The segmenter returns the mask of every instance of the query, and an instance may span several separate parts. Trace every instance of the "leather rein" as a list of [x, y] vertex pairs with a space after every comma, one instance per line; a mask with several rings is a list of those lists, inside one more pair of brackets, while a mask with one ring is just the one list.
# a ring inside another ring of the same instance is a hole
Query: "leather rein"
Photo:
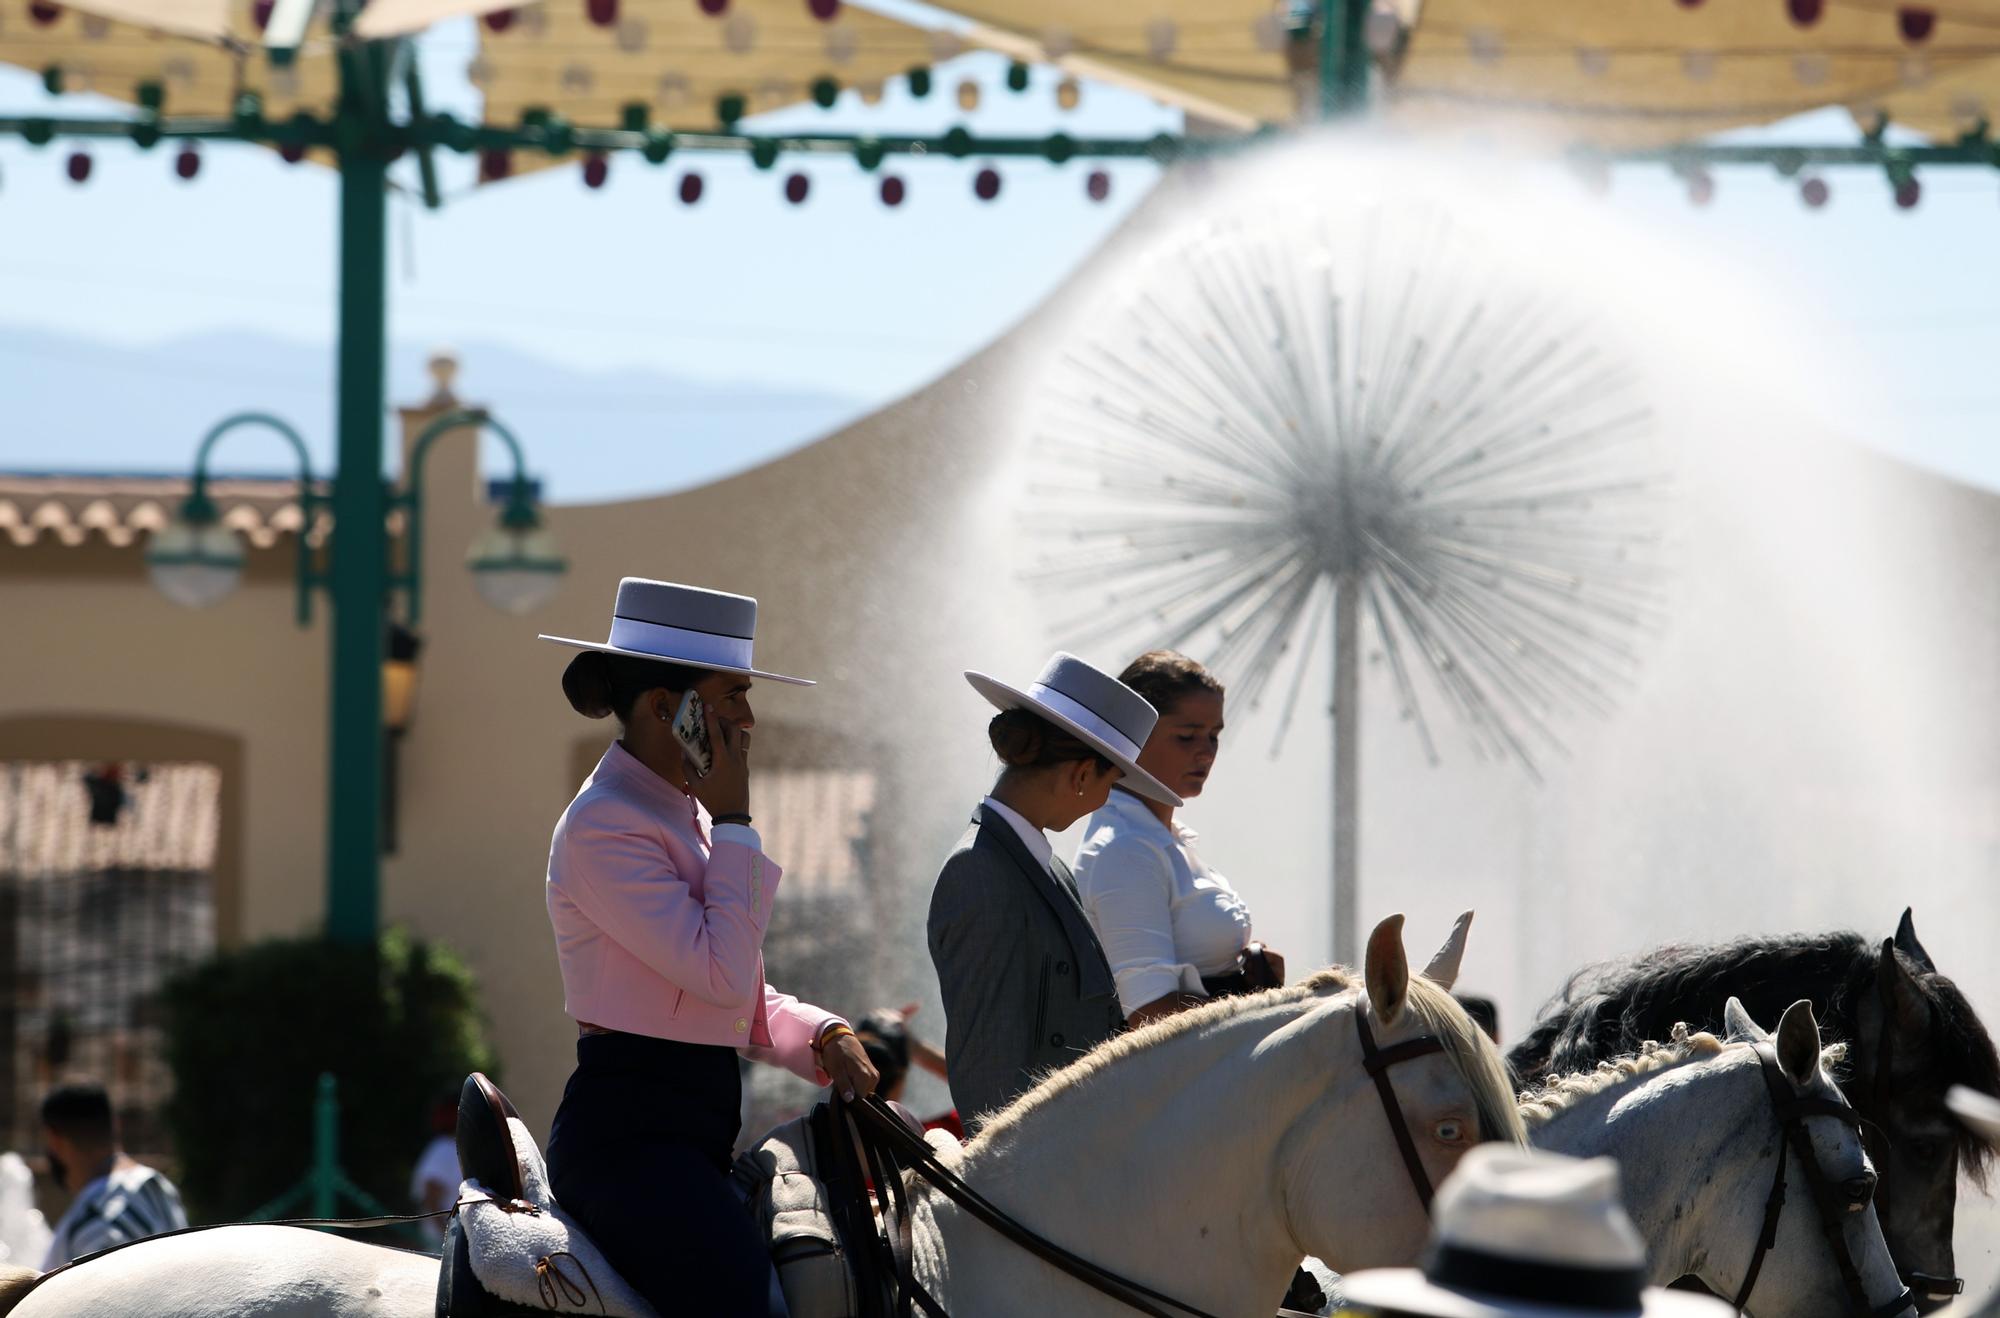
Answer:
[[[1871, 1109], [1877, 1119], [1862, 1127], [1864, 1143], [1883, 1175], [1876, 1194], [1877, 1214], [1886, 1218], [1890, 1183], [1887, 1154], [1889, 1143], [1885, 1126], [1893, 1067], [1893, 1023], [1895, 1019], [1893, 945], [1893, 939], [1879, 951], [1876, 978], [1876, 986], [1880, 1015], [1877, 1052], [1870, 1089]], [[1935, 1275], [1897, 1265], [1899, 1278], [1922, 1294], [1934, 1297], [1950, 1297], [1962, 1294], [1966, 1285], [1961, 1277]]]
[[[929, 1318], [950, 1318], [947, 1312], [915, 1277], [908, 1193], [898, 1169], [906, 1167], [974, 1218], [1044, 1262], [1149, 1318], [1216, 1318], [1212, 1314], [1106, 1269], [1040, 1236], [988, 1200], [943, 1163], [928, 1143], [905, 1126], [879, 1096], [835, 1105], [852, 1123], [880, 1199], [895, 1283], [891, 1312], [903, 1318], [920, 1309]], [[1445, 1050], [1441, 1040], [1425, 1035], [1379, 1050], [1359, 1006], [1354, 1015], [1366, 1070], [1374, 1080], [1399, 1149], [1427, 1216], [1434, 1193], [1387, 1075], [1389, 1066]], [[836, 1135], [836, 1149], [847, 1144]], [[836, 1133], [846, 1128], [836, 1121]]]
[[1757, 1283], [1764, 1261], [1775, 1245], [1779, 1222], [1785, 1205], [1788, 1156], [1794, 1153], [1818, 1213], [1820, 1226], [1852, 1302], [1855, 1318], [1891, 1318], [1914, 1307], [1915, 1293], [1906, 1286], [1888, 1301], [1872, 1305], [1845, 1236], [1844, 1223], [1851, 1209], [1827, 1177], [1814, 1152], [1806, 1122], [1810, 1117], [1830, 1117], [1863, 1132], [1865, 1124], [1851, 1106], [1840, 1100], [1798, 1095], [1767, 1042], [1752, 1043], [1781, 1129], [1776, 1170], [1755, 1252], [1733, 1304], [1738, 1313], [1743, 1312]]

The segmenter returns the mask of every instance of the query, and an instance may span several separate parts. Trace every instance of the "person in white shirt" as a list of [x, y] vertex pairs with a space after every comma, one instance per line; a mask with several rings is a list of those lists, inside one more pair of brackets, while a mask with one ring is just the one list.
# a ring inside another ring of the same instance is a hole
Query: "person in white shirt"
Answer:
[[[1195, 833], [1176, 822], [1174, 807], [1114, 787], [1106, 803], [1091, 815], [1073, 869], [1086, 912], [1112, 966], [1120, 1002], [1130, 1025], [1138, 1026], [1221, 995], [1278, 986], [1284, 981], [1283, 957], [1253, 941], [1252, 913], [1226, 878], [1208, 867], [1194, 849]], [[1139, 764], [1183, 799], [1200, 795], [1214, 766], [1224, 726], [1224, 688], [1198, 661], [1162, 649], [1142, 655], [1122, 672], [1118, 681], [1143, 695], [1160, 714], [1138, 757]]]
[[92, 1082], [62, 1085], [45, 1096], [41, 1111], [44, 1145], [56, 1183], [75, 1196], [57, 1224], [43, 1267], [44, 1271], [106, 1248], [189, 1226], [178, 1190], [162, 1173], [129, 1157], [119, 1148], [112, 1108], [105, 1088]]

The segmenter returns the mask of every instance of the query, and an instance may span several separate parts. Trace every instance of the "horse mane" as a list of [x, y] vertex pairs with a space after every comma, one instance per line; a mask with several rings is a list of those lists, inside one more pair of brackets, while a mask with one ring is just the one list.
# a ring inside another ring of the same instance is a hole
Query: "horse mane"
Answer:
[[[1220, 998], [1113, 1037], [1081, 1058], [1045, 1075], [1034, 1088], [989, 1120], [971, 1142], [984, 1145], [1015, 1127], [1030, 1115], [1134, 1053], [1159, 1047], [1178, 1037], [1274, 1003], [1293, 1003], [1360, 989], [1361, 981], [1345, 968], [1333, 965], [1292, 986], [1256, 994]], [[1473, 1091], [1482, 1127], [1492, 1135], [1524, 1144], [1526, 1135], [1514, 1104], [1504, 1059], [1449, 993], [1418, 974], [1410, 977], [1407, 1005], [1445, 1046], [1445, 1053]]]
[[[1719, 1026], [1727, 998], [1738, 996], [1755, 1020], [1776, 1019], [1793, 1000], [1807, 996], [1822, 1006], [1821, 1023], [1832, 1039], [1854, 1039], [1859, 1006], [1874, 991], [1881, 944], [1850, 931], [1750, 937], [1712, 945], [1667, 945], [1625, 961], [1605, 961], [1578, 970], [1546, 1005], [1534, 1027], [1508, 1054], [1523, 1082], [1590, 1069], [1599, 1060], [1634, 1052], [1644, 1040], [1662, 1038], [1683, 1018], [1698, 1026]], [[1987, 1093], [2000, 1092], [2000, 1063], [1992, 1039], [1960, 989], [1949, 979], [1899, 954], [1902, 964], [1930, 1009], [1931, 1033], [1923, 1043], [1945, 1084], [1960, 1083]], [[1960, 1163], [1976, 1182], [1982, 1180], [1994, 1154], [1985, 1142], [1959, 1126]]]
[[[1538, 1129], [1585, 1100], [1695, 1059], [1719, 1057], [1732, 1043], [1705, 1031], [1690, 1031], [1685, 1023], [1676, 1023], [1668, 1042], [1646, 1041], [1635, 1052], [1600, 1062], [1589, 1070], [1545, 1077], [1537, 1088], [1521, 1093], [1517, 1101], [1523, 1121], [1528, 1130]], [[1831, 1070], [1846, 1058], [1847, 1044], [1834, 1042], [1821, 1049], [1821, 1065]]]

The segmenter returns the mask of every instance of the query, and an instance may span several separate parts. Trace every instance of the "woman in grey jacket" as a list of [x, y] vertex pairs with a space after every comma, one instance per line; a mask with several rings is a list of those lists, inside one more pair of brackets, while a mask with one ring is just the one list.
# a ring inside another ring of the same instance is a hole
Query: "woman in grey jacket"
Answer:
[[1058, 652], [1029, 687], [1015, 688], [979, 672], [967, 672], [968, 682], [1001, 711], [990, 721], [987, 736], [1005, 766], [937, 880], [929, 912], [928, 943], [940, 981], [947, 1026], [946, 1055], [953, 1101], [970, 1132], [1032, 1087], [1041, 1074], [1081, 1056], [1123, 1026], [1110, 966], [1084, 912], [1069, 867], [1055, 857], [1047, 831], [1060, 831], [1104, 804], [1114, 782], [1153, 799], [1178, 805], [1179, 798], [1135, 763], [1158, 714], [1142, 696], [1074, 656]]

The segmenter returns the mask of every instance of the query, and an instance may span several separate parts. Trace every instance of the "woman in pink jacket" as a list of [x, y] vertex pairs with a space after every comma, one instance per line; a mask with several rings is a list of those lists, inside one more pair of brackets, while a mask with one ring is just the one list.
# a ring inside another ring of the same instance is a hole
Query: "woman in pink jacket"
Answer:
[[[766, 985], [761, 948], [782, 872], [763, 852], [750, 811], [751, 678], [811, 685], [752, 667], [755, 599], [628, 577], [619, 586], [610, 636], [602, 643], [543, 637], [582, 650], [562, 676], [565, 696], [587, 718], [616, 717], [623, 729], [555, 827], [545, 892], [566, 994], [566, 1010], [579, 1024], [578, 1061], [554, 1120], [547, 1153], [553, 1191], [621, 1273], [662, 1313], [757, 1315], [765, 1313], [771, 1283], [767, 1249], [725, 1179], [741, 1119], [739, 1052], [857, 1096], [872, 1091], [877, 1074], [845, 1021]], [[703, 701], [713, 763], [705, 775], [695, 772], [672, 728], [689, 690]]]

